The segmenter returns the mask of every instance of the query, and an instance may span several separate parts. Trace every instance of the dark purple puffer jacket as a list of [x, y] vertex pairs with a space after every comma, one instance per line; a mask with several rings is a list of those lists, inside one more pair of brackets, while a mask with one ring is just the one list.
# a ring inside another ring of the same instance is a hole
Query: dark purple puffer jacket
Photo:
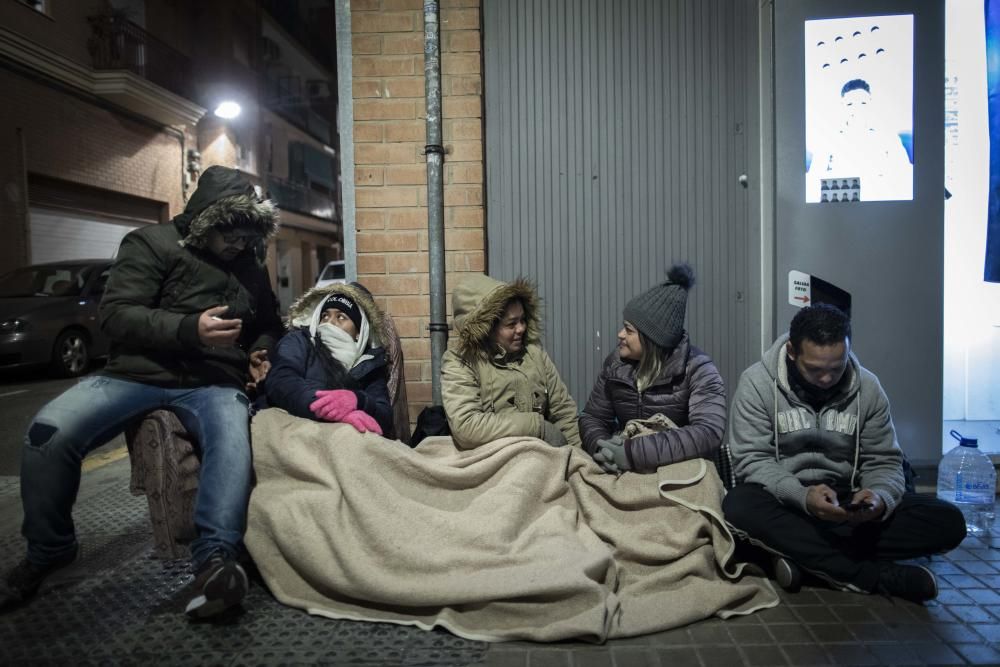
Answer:
[[699, 457], [712, 460], [721, 444], [726, 420], [726, 401], [724, 383], [716, 367], [708, 355], [690, 344], [686, 334], [668, 359], [660, 377], [641, 394], [637, 391], [634, 374], [637, 364], [620, 360], [616, 350], [606, 360], [579, 421], [580, 432], [585, 450], [591, 454], [595, 453], [598, 439], [607, 439], [633, 418], [648, 418], [657, 413], [662, 413], [680, 427], [626, 441], [626, 451], [633, 470], [640, 472], [654, 472], [659, 466]]

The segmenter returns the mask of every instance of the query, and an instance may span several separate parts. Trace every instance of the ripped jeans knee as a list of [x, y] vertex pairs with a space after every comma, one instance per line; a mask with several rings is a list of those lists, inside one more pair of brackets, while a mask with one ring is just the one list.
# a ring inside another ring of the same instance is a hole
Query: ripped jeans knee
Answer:
[[35, 420], [30, 426], [25, 439], [25, 446], [30, 448], [39, 449], [45, 446], [57, 432], [58, 428], [53, 425]]

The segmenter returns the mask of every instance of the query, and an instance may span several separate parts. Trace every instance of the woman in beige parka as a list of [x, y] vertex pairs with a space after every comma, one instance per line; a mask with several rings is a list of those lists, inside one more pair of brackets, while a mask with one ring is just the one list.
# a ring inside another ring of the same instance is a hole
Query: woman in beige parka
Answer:
[[459, 448], [471, 449], [500, 438], [510, 436], [537, 437], [554, 446], [581, 446], [577, 423], [577, 408], [551, 359], [539, 345], [539, 298], [529, 282], [520, 278], [510, 283], [505, 283], [479, 273], [466, 279], [453, 292], [454, 326], [458, 339], [454, 349], [445, 352], [442, 362], [442, 398], [454, 441]]

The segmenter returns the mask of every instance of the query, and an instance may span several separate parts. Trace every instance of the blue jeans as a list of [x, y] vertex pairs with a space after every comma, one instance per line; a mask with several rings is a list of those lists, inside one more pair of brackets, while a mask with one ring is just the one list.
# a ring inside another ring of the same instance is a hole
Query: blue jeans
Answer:
[[235, 557], [241, 550], [252, 478], [251, 451], [249, 441], [249, 401], [243, 392], [234, 388], [213, 386], [187, 389], [165, 388], [108, 376], [88, 376], [46, 405], [35, 417], [26, 434], [21, 466], [21, 493], [24, 510], [22, 533], [28, 541], [28, 560], [40, 567], [67, 557], [77, 549], [72, 512], [79, 488], [82, 459], [92, 450], [120, 434], [130, 422], [157, 408], [172, 410], [199, 444], [202, 461], [194, 517], [198, 536], [191, 545], [192, 561], [197, 568], [218, 548]]

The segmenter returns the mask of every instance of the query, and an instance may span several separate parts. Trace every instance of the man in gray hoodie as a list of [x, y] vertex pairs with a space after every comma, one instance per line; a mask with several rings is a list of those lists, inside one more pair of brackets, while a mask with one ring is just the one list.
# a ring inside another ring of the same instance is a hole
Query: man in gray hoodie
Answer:
[[776, 579], [788, 588], [799, 581], [798, 566], [842, 589], [860, 592], [881, 592], [918, 602], [935, 598], [937, 583], [928, 568], [894, 562], [955, 549], [965, 536], [965, 522], [958, 508], [935, 497], [905, 492], [903, 457], [895, 435], [887, 397], [875, 375], [861, 366], [850, 350], [850, 319], [834, 306], [818, 305], [801, 309], [793, 319], [788, 334], [781, 336], [760, 360], [742, 374], [731, 406], [727, 437], [734, 461], [737, 484], [726, 496], [723, 507], [727, 520], [741, 536], [775, 554]]

